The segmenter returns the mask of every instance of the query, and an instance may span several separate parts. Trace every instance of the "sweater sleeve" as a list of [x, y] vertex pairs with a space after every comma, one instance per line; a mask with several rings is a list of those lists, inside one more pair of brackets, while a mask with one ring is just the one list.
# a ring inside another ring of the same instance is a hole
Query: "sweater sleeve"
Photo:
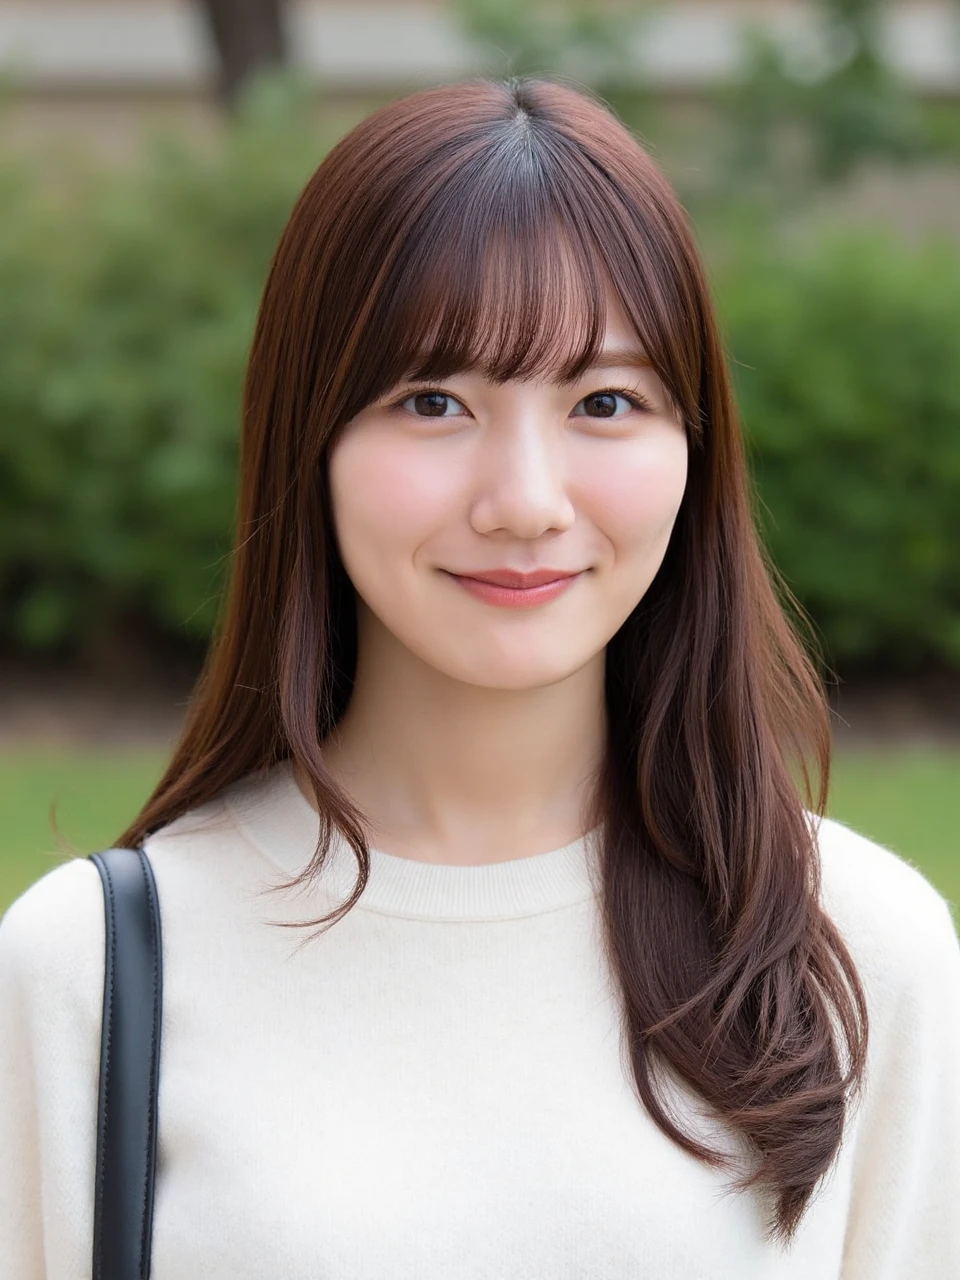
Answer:
[[855, 1139], [852, 1199], [845, 1242], [842, 1280], [936, 1280], [960, 1275], [960, 1046], [960, 947], [947, 902], [927, 885], [920, 912], [915, 903], [905, 907], [902, 915], [911, 919], [908, 933], [902, 929], [893, 956], [899, 975], [888, 1013], [870, 1034], [877, 1047], [869, 1051], [867, 1084]]
[[4, 1272], [21, 1280], [88, 1280], [91, 1265], [96, 1125], [102, 1007], [104, 921], [102, 892], [96, 866], [80, 857], [57, 867], [33, 885], [10, 906], [0, 922], [0, 1239], [3, 1243]]

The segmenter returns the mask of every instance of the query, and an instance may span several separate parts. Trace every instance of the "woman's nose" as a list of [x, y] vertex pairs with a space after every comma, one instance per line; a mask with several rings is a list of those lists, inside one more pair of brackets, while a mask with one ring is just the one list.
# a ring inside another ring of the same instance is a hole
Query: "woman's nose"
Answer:
[[568, 491], [570, 478], [568, 465], [556, 427], [533, 419], [490, 434], [486, 443], [475, 507], [475, 524], [483, 533], [502, 527], [522, 538], [535, 537], [550, 528], [568, 528], [575, 518], [575, 511]]

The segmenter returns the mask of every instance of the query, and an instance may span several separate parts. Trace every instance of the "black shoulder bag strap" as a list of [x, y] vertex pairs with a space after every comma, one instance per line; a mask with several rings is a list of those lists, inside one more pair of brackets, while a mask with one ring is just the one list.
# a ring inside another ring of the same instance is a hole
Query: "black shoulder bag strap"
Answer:
[[162, 956], [159, 903], [152, 867], [143, 849], [113, 848], [88, 855], [98, 868], [103, 885], [105, 912], [105, 962], [97, 1138], [93, 1249], [93, 1280], [149, 1280], [157, 1143], [157, 1110], [162, 1002]]

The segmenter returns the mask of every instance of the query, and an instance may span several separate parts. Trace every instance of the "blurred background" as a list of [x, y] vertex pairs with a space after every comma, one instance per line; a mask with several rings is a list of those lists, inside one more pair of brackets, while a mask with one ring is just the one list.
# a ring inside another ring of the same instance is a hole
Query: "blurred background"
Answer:
[[956, 906], [960, 894], [960, 0], [888, 4], [872, 0], [532, 3], [528, 0], [0, 0], [0, 909], [60, 860], [111, 844], [145, 799], [167, 759], [216, 614], [231, 547], [242, 372], [270, 256], [298, 192], [334, 141], [377, 105], [423, 86], [482, 73], [561, 72], [600, 92], [650, 149], [688, 207], [707, 260], [736, 377], [764, 537], [791, 590], [813, 622], [826, 660], [836, 748], [830, 812], [912, 861]]

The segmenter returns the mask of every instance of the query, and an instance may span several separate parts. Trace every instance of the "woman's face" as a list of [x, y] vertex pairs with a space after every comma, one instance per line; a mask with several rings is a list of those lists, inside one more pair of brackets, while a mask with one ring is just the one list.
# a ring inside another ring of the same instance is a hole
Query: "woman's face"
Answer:
[[[399, 384], [347, 423], [330, 456], [330, 480], [335, 528], [342, 560], [358, 595], [358, 627], [379, 630], [378, 643], [401, 644], [425, 663], [459, 682], [516, 690], [557, 682], [597, 658], [648, 589], [664, 557], [685, 488], [687, 472], [687, 435], [661, 381], [650, 367], [637, 362], [637, 341], [618, 305], [610, 305], [604, 352], [611, 365], [593, 369], [568, 388], [545, 380], [493, 384], [474, 371], [452, 376], [435, 385]], [[475, 596], [452, 575], [473, 575], [504, 567], [525, 571], [546, 568], [578, 574], [559, 595], [520, 607], [506, 607]], [[647, 403], [634, 407], [631, 394]]]

